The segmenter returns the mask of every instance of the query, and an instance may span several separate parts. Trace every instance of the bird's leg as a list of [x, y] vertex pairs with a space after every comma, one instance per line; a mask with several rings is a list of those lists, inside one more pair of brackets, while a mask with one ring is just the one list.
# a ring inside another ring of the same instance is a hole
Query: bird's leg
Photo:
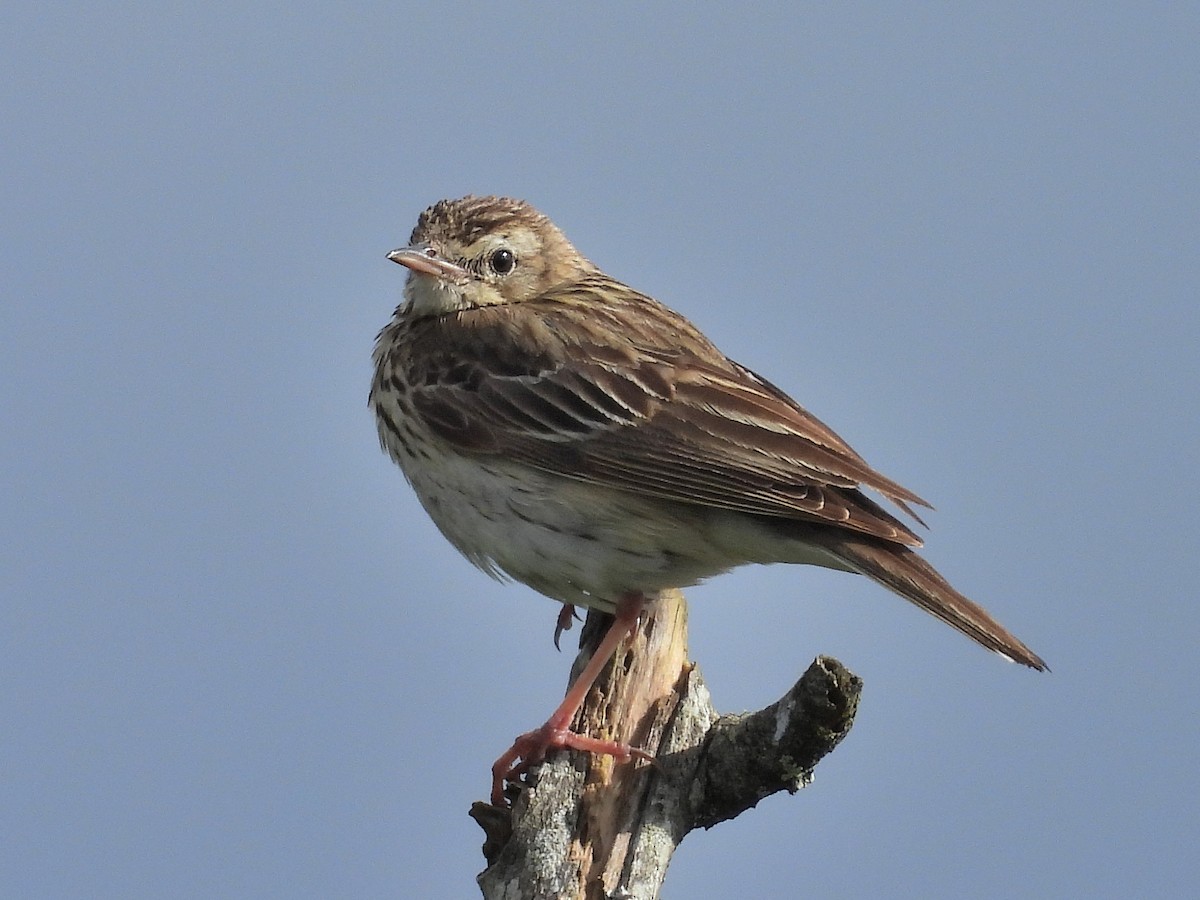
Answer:
[[579, 618], [573, 605], [568, 603], [564, 603], [558, 615], [554, 635], [554, 644], [557, 650], [561, 650], [560, 645], [560, 639], [563, 632], [571, 630], [573, 626], [573, 620]]
[[625, 762], [634, 757], [652, 759], [651, 755], [618, 742], [589, 737], [570, 731], [570, 725], [597, 678], [624, 638], [633, 632], [646, 602], [642, 592], [628, 592], [618, 603], [614, 621], [582, 671], [570, 687], [561, 704], [541, 727], [518, 736], [511, 748], [493, 763], [491, 803], [496, 806], [504, 806], [504, 783], [525, 773], [530, 766], [542, 760], [550, 749], [567, 748], [614, 756], [617, 762]]

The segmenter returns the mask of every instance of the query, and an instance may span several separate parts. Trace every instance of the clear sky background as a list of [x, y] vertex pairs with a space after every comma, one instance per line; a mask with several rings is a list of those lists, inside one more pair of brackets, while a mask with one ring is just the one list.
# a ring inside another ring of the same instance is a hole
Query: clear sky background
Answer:
[[487, 796], [489, 764], [517, 732], [540, 722], [560, 696], [572, 654], [551, 647], [556, 607], [526, 588], [490, 582], [444, 543], [378, 445], [366, 404], [372, 341], [398, 301], [405, 272], [385, 260], [431, 201], [472, 192], [522, 196], [550, 215], [604, 269], [686, 313], [728, 353], [787, 389], [883, 471], [934, 502], [927, 556], [1046, 658], [1055, 672], [1042, 676], [1002, 662], [864, 579], [790, 566], [741, 570], [692, 591], [692, 648], [721, 710], [756, 709], [776, 699], [819, 652], [835, 655], [866, 679], [858, 724], [808, 788], [685, 841], [667, 879], [667, 897], [1162, 897], [1189, 894], [1200, 874], [1197, 465], [1200, 461], [1200, 13], [1193, 4], [912, 4], [611, 6], [585, 15], [556, 5], [220, 4], [11, 4], [0, 16], [0, 380], [0, 888], [10, 897], [472, 897], [483, 860], [468, 805]]

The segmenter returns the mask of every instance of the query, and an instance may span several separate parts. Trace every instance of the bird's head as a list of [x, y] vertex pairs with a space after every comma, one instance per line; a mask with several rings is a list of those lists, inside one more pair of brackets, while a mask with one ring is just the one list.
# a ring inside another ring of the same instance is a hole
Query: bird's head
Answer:
[[525, 202], [506, 198], [472, 197], [440, 201], [422, 212], [408, 246], [392, 251], [387, 257], [411, 270], [404, 291], [412, 316], [435, 316], [488, 306], [517, 303], [533, 299], [554, 286], [597, 270], [582, 256], [551, 221]]

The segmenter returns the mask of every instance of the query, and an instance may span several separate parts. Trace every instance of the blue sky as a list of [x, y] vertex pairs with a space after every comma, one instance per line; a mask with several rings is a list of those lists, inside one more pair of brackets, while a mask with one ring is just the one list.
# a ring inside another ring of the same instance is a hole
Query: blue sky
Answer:
[[667, 896], [1025, 897], [1181, 896], [1197, 880], [1197, 557], [1200, 227], [1200, 14], [1185, 4], [1057, 5], [611, 6], [589, 14], [544, 7], [269, 4], [45, 4], [0, 13], [0, 189], [3, 495], [0, 499], [0, 884], [21, 897], [473, 897], [482, 835], [465, 811], [486, 793], [491, 759], [557, 702], [571, 658], [550, 646], [556, 607], [526, 588], [489, 582], [444, 543], [378, 445], [366, 407], [371, 343], [399, 298], [404, 272], [385, 260], [431, 201], [472, 192], [518, 195], [540, 207], [604, 269], [687, 314], [727, 352], [789, 391], [886, 473], [934, 502], [927, 556], [1049, 661], [1051, 676], [1008, 666], [864, 579], [790, 566], [739, 570], [690, 592], [692, 648], [721, 710], [756, 709], [776, 699], [819, 652], [838, 656], [867, 682], [857, 726], [808, 788], [685, 841], [668, 874]]

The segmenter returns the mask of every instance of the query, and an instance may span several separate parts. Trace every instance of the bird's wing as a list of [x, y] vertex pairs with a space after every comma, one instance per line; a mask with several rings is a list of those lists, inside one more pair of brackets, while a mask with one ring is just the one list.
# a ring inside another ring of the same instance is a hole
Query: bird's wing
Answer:
[[436, 338], [441, 352], [421, 354], [421, 371], [410, 373], [413, 408], [433, 431], [464, 453], [501, 457], [573, 479], [669, 500], [768, 516], [823, 522], [911, 546], [920, 546], [920, 538], [858, 489], [870, 487], [912, 513], [907, 504], [929, 505], [914, 493], [876, 472], [835, 433], [767, 381], [721, 355], [697, 333], [675, 334], [676, 347], [649, 347], [646, 340], [614, 341], [611, 322], [602, 329], [571, 327], [569, 347], [545, 318], [502, 320], [495, 314], [468, 323], [461, 317]]

